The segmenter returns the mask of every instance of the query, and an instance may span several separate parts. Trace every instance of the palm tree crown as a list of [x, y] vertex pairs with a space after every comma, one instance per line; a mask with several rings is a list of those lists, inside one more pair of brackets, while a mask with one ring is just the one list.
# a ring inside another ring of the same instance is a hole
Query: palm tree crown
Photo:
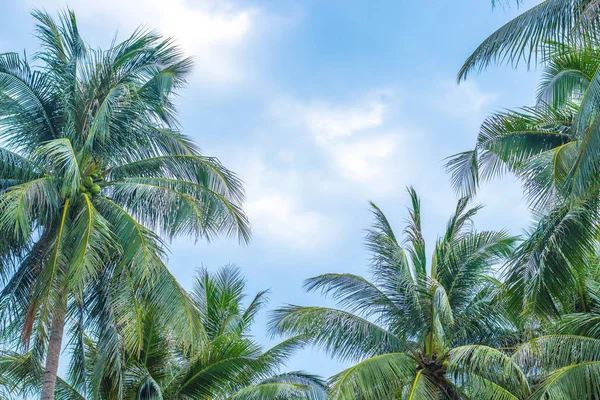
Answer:
[[351, 274], [326, 274], [308, 280], [305, 285], [308, 290], [320, 290], [331, 295], [345, 309], [291, 306], [278, 309], [273, 316], [270, 327], [275, 334], [305, 334], [317, 345], [339, 359], [359, 362], [331, 379], [330, 399], [429, 399], [467, 397], [481, 399], [519, 399], [528, 393], [527, 380], [516, 365], [505, 353], [488, 346], [505, 344], [509, 340], [512, 327], [496, 297], [502, 285], [493, 278], [493, 266], [510, 253], [515, 239], [504, 232], [476, 232], [470, 221], [480, 207], [468, 208], [468, 197], [460, 200], [443, 236], [437, 242], [428, 263], [421, 229], [420, 202], [414, 190], [410, 189], [412, 204], [404, 241], [397, 237], [382, 211], [372, 204], [376, 224], [368, 231], [366, 243], [373, 255], [373, 282]]
[[598, 96], [600, 85], [600, 55], [598, 43], [590, 40], [583, 43], [552, 44], [545, 64], [535, 106], [493, 114], [482, 125], [475, 149], [452, 156], [448, 164], [455, 186], [459, 191], [470, 194], [476, 191], [480, 181], [508, 172], [519, 178], [523, 183], [528, 198], [538, 218], [534, 229], [515, 254], [507, 271], [507, 282], [512, 297], [521, 304], [513, 304], [518, 308], [544, 315], [558, 316], [559, 312], [584, 311], [589, 300], [587, 293], [593, 267], [597, 264], [596, 243], [598, 224], [598, 215], [600, 156], [600, 100]]
[[[43, 398], [51, 398], [65, 319], [76, 337], [79, 326], [85, 321], [92, 333], [110, 345], [111, 325], [124, 323], [132, 314], [124, 304], [131, 305], [143, 298], [164, 309], [158, 315], [170, 320], [170, 326], [188, 325], [187, 339], [194, 337], [195, 324], [184, 306], [165, 312], [166, 306], [187, 301], [163, 263], [166, 246], [162, 239], [182, 235], [208, 239], [221, 233], [238, 235], [243, 241], [249, 237], [248, 222], [240, 207], [243, 197], [241, 182], [215, 159], [201, 155], [195, 144], [179, 130], [173, 99], [191, 71], [192, 64], [171, 41], [153, 32], [139, 30], [121, 43], [114, 42], [108, 50], [97, 50], [88, 46], [80, 36], [75, 16], [71, 11], [62, 13], [58, 22], [44, 12], [36, 11], [37, 33], [42, 49], [34, 56], [35, 66], [24, 56], [14, 53], [0, 54], [0, 237], [0, 275], [5, 283], [0, 302], [3, 331], [28, 345], [32, 338], [39, 358], [47, 351], [47, 387]], [[142, 344], [141, 334], [126, 342], [139, 349]], [[107, 364], [119, 363], [116, 357]]]

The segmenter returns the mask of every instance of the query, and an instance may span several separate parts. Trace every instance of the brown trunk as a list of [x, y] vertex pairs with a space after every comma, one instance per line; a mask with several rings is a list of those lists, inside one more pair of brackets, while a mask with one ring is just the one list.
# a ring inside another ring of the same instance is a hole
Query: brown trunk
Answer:
[[50, 336], [48, 344], [44, 377], [42, 389], [41, 400], [54, 400], [54, 395], [59, 362], [59, 358], [61, 351], [63, 334], [65, 322], [66, 305], [60, 305], [55, 311], [53, 316]]

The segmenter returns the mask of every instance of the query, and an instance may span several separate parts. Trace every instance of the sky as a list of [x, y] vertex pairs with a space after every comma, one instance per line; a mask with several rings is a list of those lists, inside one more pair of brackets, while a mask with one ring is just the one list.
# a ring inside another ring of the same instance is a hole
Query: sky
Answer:
[[[230, 262], [239, 266], [247, 278], [249, 294], [270, 288], [269, 310], [288, 303], [303, 305], [333, 305], [319, 293], [304, 293], [302, 286], [304, 279], [327, 272], [347, 272], [369, 277], [369, 255], [363, 244], [364, 234], [372, 221], [368, 201], [376, 202], [400, 233], [404, 226], [409, 200], [405, 188], [412, 184], [421, 197], [424, 232], [431, 248], [457, 201], [444, 168], [444, 157], [473, 148], [481, 121], [493, 111], [533, 104], [537, 79], [536, 71], [497, 66], [458, 85], [455, 76], [464, 60], [488, 34], [536, 2], [526, 1], [520, 6], [492, 7], [491, 0], [424, 0], [418, 1], [294, 0], [188, 0], [2, 0], [4, 10], [0, 15], [0, 52], [14, 51], [32, 53], [37, 49], [30, 10], [43, 7], [52, 13], [67, 5], [76, 12], [83, 37], [94, 46], [107, 47], [116, 32], [123, 39], [138, 26], [152, 27], [175, 39], [195, 61], [194, 74], [178, 100], [182, 129], [199, 143], [205, 154], [217, 157], [244, 180], [247, 197], [244, 207], [252, 223], [253, 237], [249, 245], [240, 245], [235, 239], [219, 239], [207, 244], [180, 237], [171, 242], [168, 266], [185, 288], [190, 288], [198, 268], [214, 270]], [[475, 202], [487, 205], [474, 220], [478, 229], [507, 229], [518, 235], [531, 221], [517, 181], [506, 176], [483, 186]], [[346, 367], [317, 350], [308, 349], [296, 355], [287, 366], [287, 370], [305, 370], [328, 377]], [[253, 334], [267, 347], [279, 339], [269, 337], [265, 328], [268, 315], [265, 311], [258, 319]]]

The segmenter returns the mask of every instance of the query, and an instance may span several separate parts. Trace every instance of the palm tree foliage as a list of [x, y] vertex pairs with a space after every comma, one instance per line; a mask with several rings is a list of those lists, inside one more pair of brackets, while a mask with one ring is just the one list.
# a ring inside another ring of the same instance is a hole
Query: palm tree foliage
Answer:
[[514, 298], [516, 307], [539, 314], [556, 316], [561, 312], [586, 311], [588, 287], [596, 274], [597, 252], [600, 151], [600, 132], [597, 127], [600, 116], [600, 99], [598, 89], [600, 82], [600, 53], [598, 44], [586, 43], [554, 44], [542, 76], [535, 106], [497, 113], [486, 119], [481, 128], [475, 149], [453, 156], [448, 163], [453, 182], [460, 192], [475, 193], [480, 181], [508, 172], [518, 177], [523, 183], [528, 198], [538, 219], [535, 226], [514, 256], [507, 270], [507, 283]]
[[372, 203], [375, 222], [366, 237], [366, 243], [373, 256], [373, 280], [350, 274], [326, 274], [309, 279], [304, 286], [309, 290], [318, 290], [333, 297], [342, 308], [288, 306], [275, 310], [269, 327], [274, 334], [306, 335], [316, 345], [340, 360], [354, 362], [354, 365], [331, 378], [329, 399], [437, 399], [441, 398], [522, 399], [530, 393], [527, 378], [508, 354], [493, 347], [512, 344], [514, 327], [498, 298], [503, 286], [494, 278], [494, 266], [510, 254], [516, 239], [503, 231], [475, 231], [470, 220], [480, 207], [468, 208], [469, 197], [460, 199], [443, 235], [438, 239], [430, 259], [427, 258], [421, 226], [420, 201], [413, 189], [409, 189], [412, 202], [404, 239], [396, 235], [383, 212]]
[[[123, 366], [124, 394], [120, 398], [112, 387], [112, 380], [104, 376], [98, 362], [102, 357], [96, 344], [86, 339], [84, 358], [88, 366], [84, 385], [78, 387], [70, 381], [58, 380], [56, 399], [122, 399], [149, 400], [153, 399], [268, 400], [317, 400], [325, 398], [325, 385], [318, 377], [302, 372], [279, 372], [291, 354], [307, 342], [303, 337], [291, 338], [265, 351], [250, 337], [250, 330], [256, 315], [265, 306], [267, 292], [258, 292], [245, 307], [246, 285], [238, 267], [227, 266], [212, 274], [204, 270], [199, 273], [190, 296], [192, 302], [201, 312], [202, 321], [206, 329], [206, 336], [193, 352], [187, 352], [169, 335], [168, 331], [154, 309], [146, 309], [143, 314], [141, 329], [142, 341], [141, 352], [130, 351], [125, 354]], [[5, 364], [4, 374], [0, 373], [0, 386], [20, 395], [24, 393], [36, 394], [39, 390], [43, 369], [33, 363], [32, 357], [6, 352], [0, 359], [0, 365]]]
[[[0, 276], [4, 285], [0, 297], [0, 318], [3, 337], [14, 345], [16, 337], [26, 348], [32, 343], [32, 355], [39, 361], [47, 354], [45, 397], [51, 399], [65, 319], [71, 347], [81, 356], [87, 334], [97, 345], [104, 369], [112, 371], [113, 389], [122, 393], [125, 383], [120, 373], [124, 349], [141, 355], [144, 344], [144, 316], [138, 305], [143, 301], [151, 305], [163, 325], [179, 331], [188, 351], [201, 333], [192, 305], [165, 266], [166, 240], [182, 234], [205, 240], [220, 234], [237, 235], [242, 241], [249, 238], [248, 222], [240, 207], [243, 197], [242, 183], [215, 158], [203, 156], [193, 141], [179, 130], [174, 99], [193, 66], [172, 41], [150, 31], [138, 30], [121, 43], [115, 40], [107, 51], [92, 48], [81, 38], [74, 13], [64, 11], [57, 22], [45, 12], [34, 11], [41, 48], [32, 60], [14, 53], [0, 54], [0, 251]], [[78, 387], [87, 373], [82, 362], [75, 361], [71, 372]], [[122, 342], [116, 339], [117, 328], [126, 327]]]
[[[519, 15], [501, 27], [484, 40], [467, 59], [458, 74], [458, 81], [466, 79], [469, 74], [485, 70], [489, 65], [499, 63], [506, 63], [516, 67], [520, 62], [524, 62], [529, 67], [534, 63], [546, 58], [548, 54], [547, 43], [557, 42], [562, 43], [569, 41], [585, 41], [589, 39], [596, 39], [600, 13], [600, 2], [596, 0], [544, 0], [535, 6]], [[501, 1], [493, 0], [493, 4]], [[509, 3], [508, 0], [501, 3]]]
[[567, 314], [563, 314], [561, 320], [551, 326], [547, 327], [546, 332], [533, 338], [517, 348], [512, 356], [513, 360], [518, 363], [536, 386], [530, 398], [535, 399], [596, 399], [600, 394], [600, 313], [598, 291], [598, 281], [596, 278], [593, 290], [590, 290], [589, 311]]

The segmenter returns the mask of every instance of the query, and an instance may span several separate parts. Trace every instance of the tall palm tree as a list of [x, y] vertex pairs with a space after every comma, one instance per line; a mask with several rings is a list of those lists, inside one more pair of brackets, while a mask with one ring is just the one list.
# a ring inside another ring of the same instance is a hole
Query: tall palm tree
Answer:
[[[171, 41], [153, 32], [138, 30], [121, 43], [114, 41], [108, 51], [90, 48], [80, 36], [74, 12], [63, 12], [58, 22], [45, 12], [34, 11], [41, 48], [32, 65], [27, 57], [12, 53], [0, 54], [0, 237], [0, 275], [4, 283], [0, 304], [4, 333], [19, 336], [26, 347], [32, 340], [37, 358], [46, 357], [42, 399], [52, 399], [53, 395], [65, 321], [69, 320], [74, 345], [81, 347], [84, 323], [90, 326], [106, 348], [107, 368], [119, 369], [113, 326], [141, 316], [132, 311], [141, 299], [148, 300], [157, 307], [159, 317], [170, 320], [169, 326], [189, 326], [184, 337], [191, 341], [198, 331], [185, 296], [163, 263], [166, 246], [162, 240], [184, 235], [207, 240], [220, 233], [236, 235], [247, 241], [249, 234], [248, 222], [240, 207], [243, 197], [241, 182], [215, 159], [201, 155], [195, 144], [179, 131], [174, 98], [191, 71], [192, 64]], [[133, 333], [126, 343], [141, 348], [142, 335]]]
[[[469, 74], [475, 72], [480, 72], [495, 63], [507, 63], [515, 67], [521, 62], [527, 63], [528, 68], [533, 63], [544, 59], [547, 54], [547, 43], [565, 43], [569, 41], [584, 41], [590, 38], [598, 38], [597, 30], [599, 26], [600, 8], [600, 0], [545, 0], [519, 15], [498, 29], [482, 42], [465, 62], [458, 74], [458, 81], [466, 79]], [[492, 0], [492, 3], [510, 3], [510, 1]], [[522, 1], [518, 0], [514, 3], [518, 4]]]
[[598, 235], [600, 188], [600, 131], [598, 122], [600, 118], [600, 46], [596, 43], [553, 44], [542, 76], [535, 105], [518, 110], [497, 113], [486, 119], [481, 128], [475, 149], [452, 156], [448, 164], [453, 182], [459, 191], [470, 194], [476, 191], [480, 181], [508, 172], [521, 179], [534, 211], [538, 217], [535, 227], [516, 253], [507, 270], [507, 283], [516, 301], [522, 302], [518, 307], [548, 316], [556, 316], [562, 312], [585, 311], [589, 274], [598, 263], [595, 249]]
[[515, 239], [503, 231], [474, 231], [471, 219], [480, 207], [468, 208], [468, 198], [460, 199], [443, 235], [437, 242], [428, 263], [421, 226], [420, 202], [414, 189], [409, 189], [412, 206], [404, 240], [397, 236], [382, 211], [372, 204], [375, 222], [365, 238], [373, 257], [373, 281], [352, 274], [325, 274], [308, 280], [304, 286], [309, 290], [318, 290], [333, 297], [343, 308], [288, 306], [275, 310], [269, 327], [274, 334], [306, 335], [316, 345], [342, 361], [358, 362], [333, 377], [330, 382], [329, 399], [451, 399], [462, 398], [485, 399], [522, 399], [530, 392], [526, 377], [506, 353], [491, 347], [512, 344], [513, 327], [497, 296], [503, 287], [494, 277], [494, 266], [511, 252]]
[[[301, 372], [280, 373], [279, 369], [293, 352], [307, 341], [302, 337], [291, 338], [264, 352], [250, 335], [250, 329], [256, 315], [266, 304], [265, 292], [259, 292], [245, 307], [246, 283], [238, 268], [229, 265], [212, 274], [201, 270], [191, 294], [194, 305], [200, 309], [207, 335], [194, 353], [188, 353], [169, 337], [169, 332], [153, 310], [145, 310], [141, 328], [143, 332], [143, 345], [141, 351], [127, 353], [124, 368], [125, 389], [123, 398], [139, 400], [166, 399], [247, 400], [317, 400], [325, 398], [326, 391], [325, 384], [317, 377]], [[86, 386], [77, 388], [68, 381], [58, 381], [57, 398], [83, 400], [87, 398], [110, 400], [117, 399], [110, 386], [111, 380], [104, 380], [99, 372], [95, 370], [99, 358], [98, 349], [88, 341], [86, 348], [86, 357], [89, 367]], [[5, 365], [4, 374], [0, 371], [0, 389], [4, 378], [7, 390], [22, 394], [23, 386], [29, 387], [29, 394], [38, 390], [42, 367], [34, 368], [30, 357], [8, 353], [0, 358], [0, 366]]]

